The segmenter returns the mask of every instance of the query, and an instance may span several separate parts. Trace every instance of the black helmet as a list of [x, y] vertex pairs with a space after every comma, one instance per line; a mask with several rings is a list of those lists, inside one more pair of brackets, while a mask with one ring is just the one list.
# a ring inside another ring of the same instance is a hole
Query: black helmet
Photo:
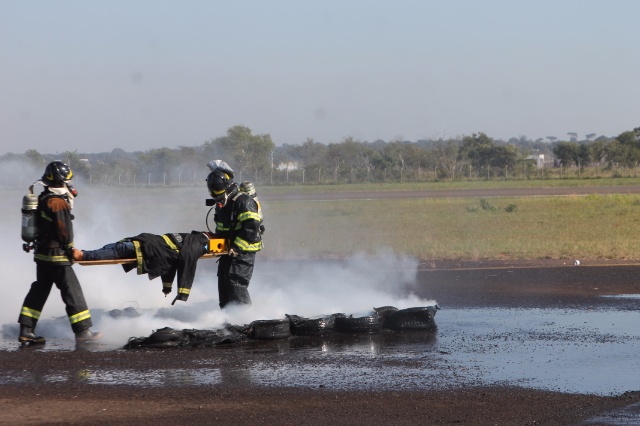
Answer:
[[73, 175], [71, 168], [66, 164], [60, 161], [53, 161], [46, 166], [45, 171], [41, 179], [43, 183], [47, 186], [58, 187], [62, 187], [64, 183], [72, 179]]
[[226, 193], [232, 185], [232, 181], [231, 177], [227, 174], [219, 170], [215, 170], [210, 173], [207, 177], [207, 186], [209, 190], [210, 194], [214, 200], [218, 201], [224, 197]]

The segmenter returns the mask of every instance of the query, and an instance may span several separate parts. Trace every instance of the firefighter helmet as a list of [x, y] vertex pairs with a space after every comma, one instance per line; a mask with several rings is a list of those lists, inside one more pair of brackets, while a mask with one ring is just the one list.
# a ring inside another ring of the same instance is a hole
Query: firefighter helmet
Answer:
[[231, 177], [227, 174], [219, 170], [215, 170], [210, 173], [207, 177], [207, 186], [211, 195], [213, 199], [217, 201], [223, 198], [232, 185], [232, 181]]
[[70, 167], [66, 164], [60, 161], [53, 161], [47, 165], [44, 173], [41, 179], [43, 183], [47, 186], [56, 187], [62, 187], [64, 183], [72, 179], [73, 173]]

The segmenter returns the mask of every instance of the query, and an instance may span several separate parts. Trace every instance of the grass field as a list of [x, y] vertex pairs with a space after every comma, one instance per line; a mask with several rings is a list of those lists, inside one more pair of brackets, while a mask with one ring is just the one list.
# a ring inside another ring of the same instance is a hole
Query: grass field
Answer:
[[312, 185], [264, 186], [260, 187], [261, 193], [268, 193], [277, 194], [301, 192], [337, 192], [380, 191], [440, 190], [471, 189], [510, 188], [540, 188], [573, 187], [616, 186], [635, 186], [640, 185], [640, 177], [626, 177], [624, 178], [602, 178], [522, 180], [488, 180], [419, 182], [395, 183], [364, 183], [344, 185]]
[[355, 252], [374, 253], [384, 247], [422, 259], [563, 259], [640, 259], [640, 197], [633, 195], [591, 195], [585, 196], [492, 198], [487, 200], [468, 198], [381, 200], [376, 201], [280, 202], [265, 206], [268, 228], [277, 232], [265, 234], [268, 257], [323, 256], [342, 256]]
[[[265, 248], [259, 256], [271, 259], [341, 257], [359, 253], [372, 254], [386, 250], [423, 259], [451, 259], [474, 260], [505, 259], [640, 259], [640, 196], [627, 194], [575, 196], [468, 198], [439, 198], [330, 201], [282, 201], [263, 203], [266, 227]], [[163, 233], [206, 229], [204, 217], [209, 209], [203, 205], [207, 194], [205, 188], [119, 188], [94, 186], [79, 189], [82, 194], [76, 202], [76, 239], [86, 239], [88, 232], [99, 245], [142, 232]], [[260, 194], [291, 192], [390, 190], [495, 188], [505, 184], [513, 187], [535, 185], [561, 186], [563, 182], [571, 186], [619, 186], [640, 184], [640, 178], [612, 179], [448, 183], [381, 185], [351, 185], [272, 187], [257, 187]], [[19, 240], [19, 208], [24, 190], [5, 189], [1, 209], [7, 234]]]

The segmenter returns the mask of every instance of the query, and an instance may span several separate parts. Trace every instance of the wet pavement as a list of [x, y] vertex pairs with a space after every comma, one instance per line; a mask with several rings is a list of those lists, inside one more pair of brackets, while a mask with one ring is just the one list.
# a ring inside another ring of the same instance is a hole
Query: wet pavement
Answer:
[[[589, 310], [561, 309], [452, 308], [439, 310], [436, 316], [437, 331], [384, 331], [373, 334], [351, 334], [335, 333], [325, 336], [295, 336], [287, 339], [267, 341], [249, 339], [212, 348], [188, 349], [201, 354], [183, 370], [174, 368], [145, 370], [86, 368], [81, 371], [57, 371], [50, 374], [35, 374], [4, 369], [0, 373], [0, 384], [19, 383], [79, 381], [83, 383], [140, 386], [212, 385], [216, 384], [305, 387], [328, 387], [341, 390], [367, 388], [412, 390], [505, 384], [551, 391], [611, 395], [637, 390], [640, 380], [640, 310], [595, 309]], [[76, 349], [74, 341], [65, 338], [51, 339], [44, 345], [20, 349], [16, 341], [6, 337], [0, 343], [0, 349], [7, 351], [68, 351]], [[212, 368], [206, 354], [211, 351], [241, 360], [241, 368]], [[99, 344], [81, 349], [99, 352], [121, 351], [120, 347]], [[613, 298], [624, 301], [627, 297]]]
[[[126, 341], [79, 347], [64, 333], [56, 335], [56, 330], [68, 328], [64, 318], [43, 322], [40, 330], [50, 338], [45, 345], [21, 348], [16, 341], [17, 324], [4, 324], [0, 355], [7, 360], [0, 371], [0, 385], [25, 385], [58, 384], [144, 388], [174, 388], [187, 387], [327, 389], [334, 391], [426, 391], [498, 386], [508, 386], [552, 392], [606, 396], [618, 396], [640, 390], [640, 294], [635, 280], [636, 266], [619, 266], [612, 268], [508, 268], [431, 270], [424, 268], [417, 273], [419, 285], [407, 291], [419, 297], [435, 297], [440, 308], [435, 317], [437, 331], [384, 331], [372, 334], [333, 333], [325, 336], [309, 337], [298, 336], [270, 341], [248, 339], [209, 348], [122, 350]], [[591, 419], [585, 424], [640, 424], [640, 409], [635, 402], [620, 410]], [[38, 353], [54, 355], [47, 359], [47, 365], [25, 367], [22, 361], [11, 354], [40, 359]], [[69, 362], [59, 361], [65, 353], [82, 362], [80, 366], [69, 368]], [[94, 314], [99, 325], [106, 313], [97, 310]], [[123, 318], [118, 320], [133, 323], [137, 318]], [[612, 277], [618, 280], [617, 284], [609, 281]]]

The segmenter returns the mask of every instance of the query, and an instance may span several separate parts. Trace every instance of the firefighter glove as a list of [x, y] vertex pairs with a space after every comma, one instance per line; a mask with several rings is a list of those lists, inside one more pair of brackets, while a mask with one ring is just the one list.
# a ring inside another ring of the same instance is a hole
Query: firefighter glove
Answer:
[[73, 248], [69, 248], [65, 250], [65, 254], [69, 261], [72, 266], [74, 263], [73, 252]]
[[171, 287], [164, 287], [163, 286], [162, 291], [165, 296], [165, 297], [171, 293], [172, 289]]
[[236, 257], [239, 253], [235, 250], [232, 248], [230, 248], [228, 252], [229, 256], [234, 257]]
[[171, 304], [172, 305], [174, 305], [176, 301], [187, 301], [188, 297], [188, 295], [180, 293], [175, 297], [175, 298]]

